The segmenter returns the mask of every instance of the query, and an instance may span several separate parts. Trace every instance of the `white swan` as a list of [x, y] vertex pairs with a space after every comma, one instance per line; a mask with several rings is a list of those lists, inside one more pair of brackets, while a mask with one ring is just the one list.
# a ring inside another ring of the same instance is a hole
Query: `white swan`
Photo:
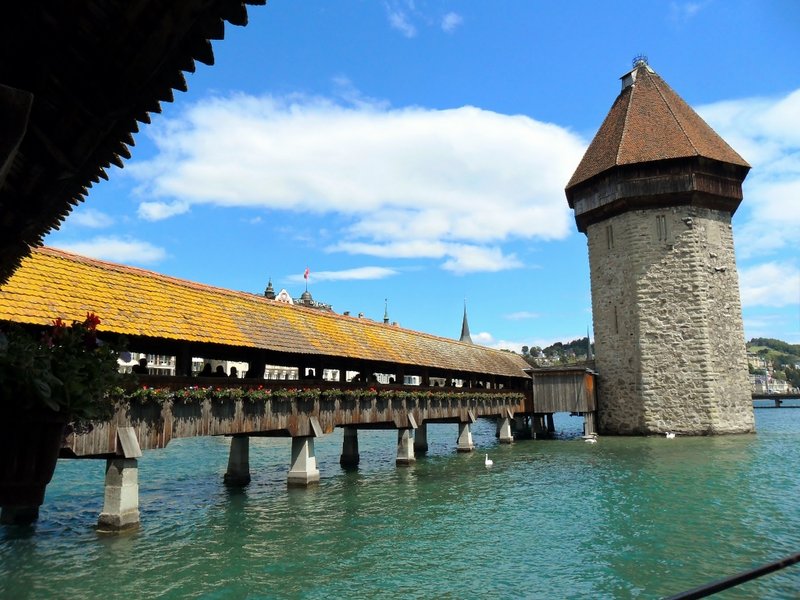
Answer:
[[492, 460], [488, 458], [488, 454], [486, 454], [485, 457], [485, 461], [484, 463], [486, 467], [490, 467], [493, 465], [493, 461]]
[[666, 431], [665, 436], [667, 439], [674, 439], [675, 437], [675, 433], [671, 432], [667, 432]]

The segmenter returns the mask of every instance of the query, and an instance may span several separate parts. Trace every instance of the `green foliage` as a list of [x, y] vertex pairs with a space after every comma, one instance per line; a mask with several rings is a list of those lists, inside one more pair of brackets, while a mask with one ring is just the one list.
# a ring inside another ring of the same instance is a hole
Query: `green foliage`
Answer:
[[321, 398], [326, 401], [333, 401], [337, 400], [341, 398], [342, 394], [341, 390], [335, 389], [326, 389], [321, 392]]
[[218, 400], [233, 400], [233, 401], [244, 398], [245, 393], [245, 389], [238, 387], [225, 388], [217, 387], [215, 388], [211, 388], [210, 393], [211, 398]]
[[[793, 366], [800, 363], [800, 345], [796, 344], [792, 344], [771, 338], [753, 338], [747, 344], [747, 350], [765, 359], [771, 365], [774, 370], [781, 371], [785, 370], [789, 366]], [[787, 372], [787, 381], [789, 376]]]
[[256, 388], [250, 389], [246, 391], [245, 395], [245, 399], [253, 403], [265, 401], [271, 399], [272, 394], [272, 390], [268, 389], [264, 389], [261, 385]]
[[797, 367], [787, 365], [785, 368], [785, 373], [786, 379], [792, 387], [796, 388], [800, 388], [800, 368], [795, 368]]
[[[558, 342], [544, 348], [536, 346], [522, 346], [522, 356], [528, 363], [535, 367], [540, 366], [541, 359], [539, 357], [543, 354], [547, 361], [543, 364], [551, 364], [554, 362], [558, 364], [567, 364], [581, 362], [587, 359], [587, 346], [589, 342], [589, 337], [583, 337], [566, 343]], [[594, 344], [592, 344], [592, 352], [594, 352]]]
[[[141, 404], [153, 403], [162, 404], [168, 401], [173, 401], [176, 395], [175, 391], [169, 389], [159, 388], [152, 388], [145, 386], [126, 393], [125, 400], [134, 400]], [[182, 390], [188, 394], [181, 399], [188, 399], [189, 390]]]
[[800, 358], [800, 344], [790, 344], [781, 340], [770, 338], [753, 338], [747, 343], [748, 349], [752, 346], [759, 347], [764, 347], [777, 352], [780, 353]]
[[5, 332], [0, 331], [0, 401], [8, 408], [19, 410], [47, 409], [62, 413], [71, 421], [78, 423], [86, 421], [107, 419], [113, 414], [122, 378], [118, 371], [117, 348], [98, 339], [96, 328], [100, 321], [94, 313], [89, 313], [83, 322], [75, 321], [69, 326], [59, 318], [55, 319], [50, 329], [41, 336], [19, 326], [7, 326]]

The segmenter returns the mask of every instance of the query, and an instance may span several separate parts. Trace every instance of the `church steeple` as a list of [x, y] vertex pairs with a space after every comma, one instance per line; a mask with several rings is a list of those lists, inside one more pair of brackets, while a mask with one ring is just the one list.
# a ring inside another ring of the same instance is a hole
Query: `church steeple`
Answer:
[[466, 301], [464, 304], [464, 310], [460, 340], [460, 341], [472, 344], [473, 342], [470, 335], [469, 327], [467, 318]]

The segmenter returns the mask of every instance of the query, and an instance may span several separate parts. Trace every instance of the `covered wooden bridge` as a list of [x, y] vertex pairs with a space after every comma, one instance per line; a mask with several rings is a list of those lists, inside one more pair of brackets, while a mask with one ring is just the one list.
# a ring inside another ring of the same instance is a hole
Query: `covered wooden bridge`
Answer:
[[[81, 321], [89, 311], [99, 315], [98, 333], [108, 339], [123, 335], [129, 350], [177, 357], [176, 377], [141, 377], [111, 421], [95, 423], [91, 432], [69, 436], [63, 456], [107, 458], [106, 506], [100, 524], [112, 530], [138, 524], [138, 485], [134, 474], [142, 450], [164, 447], [172, 438], [211, 435], [233, 435], [226, 482], [239, 485], [249, 481], [249, 435], [287, 436], [293, 438], [288, 483], [303, 486], [320, 480], [314, 453], [314, 438], [341, 426], [345, 431], [341, 461], [344, 466], [359, 464], [357, 429], [397, 429], [397, 465], [408, 465], [427, 448], [427, 423], [458, 423], [457, 451], [472, 451], [471, 424], [480, 416], [497, 416], [500, 441], [511, 442], [511, 418], [525, 411], [530, 402], [530, 376], [524, 371], [528, 364], [518, 355], [404, 329], [398, 326], [285, 303], [256, 294], [226, 290], [47, 248], [34, 249], [0, 290], [0, 321], [45, 328], [56, 318]], [[256, 377], [244, 379], [190, 377], [193, 356], [245, 361]], [[266, 364], [295, 367], [302, 378], [296, 381], [274, 381], [262, 379]], [[339, 370], [338, 381], [322, 381], [322, 371]], [[389, 375], [397, 384], [378, 384], [375, 374]], [[364, 375], [359, 382], [347, 381], [347, 372]], [[419, 385], [403, 385], [409, 375]]]

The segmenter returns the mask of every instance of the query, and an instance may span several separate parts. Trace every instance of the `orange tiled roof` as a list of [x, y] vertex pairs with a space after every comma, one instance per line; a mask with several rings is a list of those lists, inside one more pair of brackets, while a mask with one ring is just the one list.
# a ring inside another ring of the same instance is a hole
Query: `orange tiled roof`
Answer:
[[748, 163], [737, 153], [677, 94], [647, 64], [641, 64], [625, 77], [633, 78], [633, 83], [624, 88], [620, 93], [567, 185], [569, 189], [613, 167], [660, 160], [700, 156], [749, 168]]
[[34, 249], [0, 291], [0, 320], [46, 325], [59, 316], [66, 320], [82, 320], [89, 310], [101, 317], [100, 330], [132, 336], [141, 336], [306, 354], [360, 359], [478, 373], [521, 377], [528, 364], [517, 355], [375, 322], [273, 301], [258, 295], [228, 290], [170, 277], [144, 270], [88, 258], [49, 248]]

